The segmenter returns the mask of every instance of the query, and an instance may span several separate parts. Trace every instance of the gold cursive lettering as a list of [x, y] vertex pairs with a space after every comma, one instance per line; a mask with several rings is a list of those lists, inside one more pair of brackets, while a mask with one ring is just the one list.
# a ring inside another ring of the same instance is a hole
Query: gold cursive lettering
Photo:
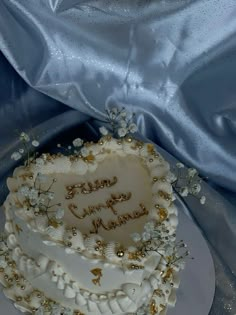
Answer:
[[114, 206], [115, 205], [122, 202], [127, 201], [131, 198], [132, 194], [130, 192], [126, 194], [121, 194], [115, 195], [117, 194], [111, 194], [111, 198], [110, 198], [105, 202], [107, 203], [100, 203], [96, 205], [88, 206], [88, 208], [83, 208], [83, 212], [81, 213], [77, 213], [78, 209], [78, 206], [73, 203], [69, 204], [68, 208], [74, 216], [80, 219], [84, 219], [87, 216], [89, 216], [96, 213], [96, 212], [100, 212], [103, 209], [110, 209], [113, 213], [113, 214], [117, 215], [118, 213]]
[[121, 215], [120, 214], [117, 218], [117, 220], [110, 220], [106, 225], [103, 220], [104, 219], [98, 218], [92, 221], [93, 229], [89, 232], [92, 234], [97, 234], [100, 227], [108, 231], [125, 224], [129, 221], [133, 219], [136, 219], [140, 217], [148, 214], [148, 210], [146, 208], [143, 204], [140, 204], [140, 206], [141, 210], [134, 211], [134, 212]]
[[93, 182], [89, 182], [79, 183], [72, 185], [70, 185], [66, 186], [67, 193], [66, 198], [67, 199], [73, 199], [76, 194], [89, 194], [98, 190], [101, 189], [113, 186], [117, 183], [118, 180], [116, 176], [115, 175], [112, 179], [108, 179], [96, 180]]

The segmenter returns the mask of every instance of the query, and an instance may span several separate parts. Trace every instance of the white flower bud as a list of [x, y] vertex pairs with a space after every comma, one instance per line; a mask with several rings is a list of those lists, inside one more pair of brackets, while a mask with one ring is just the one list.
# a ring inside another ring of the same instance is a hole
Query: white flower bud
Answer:
[[80, 150], [80, 154], [81, 153], [83, 157], [85, 157], [89, 155], [89, 150], [85, 147], [84, 147]]
[[60, 208], [58, 209], [57, 210], [55, 216], [56, 219], [59, 220], [63, 218], [64, 216], [64, 209]]
[[118, 132], [119, 137], [124, 137], [127, 133], [127, 129], [125, 128], [120, 128], [119, 127]]
[[[78, 147], [82, 146], [83, 142], [84, 141], [80, 138], [77, 138], [72, 141], [74, 142], [72, 142], [74, 147]], [[59, 143], [58, 146], [59, 148], [61, 145], [59, 147]]]
[[194, 184], [191, 188], [191, 193], [195, 195], [199, 193], [201, 190], [201, 185], [199, 184]]
[[184, 197], [188, 196], [189, 190], [188, 192], [188, 187], [182, 187], [179, 192], [182, 197]]
[[197, 170], [194, 168], [189, 168], [188, 171], [188, 177], [191, 178], [193, 178], [196, 174], [197, 176]]
[[129, 131], [132, 133], [134, 133], [138, 131], [137, 125], [135, 123], [131, 123], [129, 126]]
[[119, 123], [120, 127], [125, 128], [127, 127], [127, 122], [126, 121], [122, 119], [122, 120], [119, 121]]
[[184, 168], [184, 164], [179, 162], [177, 164], [176, 162], [176, 167], [179, 168]]
[[11, 159], [15, 160], [15, 161], [19, 160], [22, 156], [19, 152], [15, 152], [11, 155]]
[[34, 147], [38, 147], [39, 146], [39, 142], [36, 140], [34, 140], [33, 139], [32, 144]]
[[134, 234], [131, 234], [131, 238], [132, 238], [134, 242], [138, 242], [142, 239], [141, 238], [140, 234], [136, 233], [132, 233]]
[[22, 141], [29, 142], [30, 140], [30, 139], [29, 135], [24, 132], [23, 131], [20, 135], [20, 140]]
[[203, 205], [204, 205], [206, 201], [206, 197], [204, 196], [203, 195], [200, 199], [200, 203]]
[[99, 129], [100, 133], [105, 136], [106, 135], [108, 134], [108, 130], [103, 126], [102, 125]]

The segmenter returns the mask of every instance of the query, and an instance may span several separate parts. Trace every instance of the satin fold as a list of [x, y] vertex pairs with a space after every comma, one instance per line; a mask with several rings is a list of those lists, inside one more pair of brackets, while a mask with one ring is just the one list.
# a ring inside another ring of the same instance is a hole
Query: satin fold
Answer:
[[5, 181], [16, 165], [9, 157], [19, 146], [17, 136], [22, 129], [40, 139], [39, 152], [55, 150], [58, 142], [68, 145], [77, 136], [91, 140], [99, 138], [97, 129], [105, 119], [105, 107], [122, 106], [136, 114], [135, 119], [139, 129], [138, 137], [154, 143], [173, 167], [177, 161], [198, 169], [202, 177], [207, 178], [201, 192], [207, 196], [207, 203], [203, 207], [194, 199], [179, 200], [181, 208], [189, 214], [202, 231], [210, 247], [216, 270], [216, 294], [210, 315], [235, 315], [236, 311], [236, 150], [235, 142], [236, 130], [236, 40], [236, 0], [149, 0], [116, 1], [106, 0], [1, 0], [0, 8], [0, 202], [5, 199], [7, 192]]

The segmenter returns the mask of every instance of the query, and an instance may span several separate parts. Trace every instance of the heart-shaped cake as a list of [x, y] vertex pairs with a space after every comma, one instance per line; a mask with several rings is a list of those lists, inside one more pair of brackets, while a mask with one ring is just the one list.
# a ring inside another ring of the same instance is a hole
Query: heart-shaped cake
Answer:
[[55, 155], [43, 154], [32, 161], [27, 165], [16, 168], [12, 178], [7, 179], [10, 192], [4, 205], [6, 216], [5, 230], [7, 234], [6, 251], [1, 266], [0, 279], [4, 286], [5, 295], [14, 300], [18, 309], [36, 314], [118, 315], [125, 314], [145, 314], [145, 308], [151, 314], [166, 314], [168, 305], [175, 305], [175, 289], [179, 285], [178, 276], [182, 258], [178, 253], [178, 247], [183, 245], [175, 243], [175, 234], [178, 221], [176, 208], [173, 203], [173, 198], [169, 165], [155, 149], [153, 145], [128, 137], [119, 140], [106, 135], [96, 143], [86, 143], [78, 153], [67, 156], [60, 153]]

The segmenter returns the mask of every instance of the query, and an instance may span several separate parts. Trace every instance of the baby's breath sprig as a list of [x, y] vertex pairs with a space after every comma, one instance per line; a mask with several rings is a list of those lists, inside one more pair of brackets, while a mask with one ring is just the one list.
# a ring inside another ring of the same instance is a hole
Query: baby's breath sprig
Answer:
[[46, 189], [42, 188], [42, 184], [45, 180], [44, 178], [45, 176], [41, 174], [37, 174], [32, 188], [26, 185], [21, 186], [18, 192], [19, 195], [24, 198], [23, 205], [26, 211], [31, 211], [36, 216], [42, 215], [46, 215], [48, 220], [48, 224], [56, 228], [57, 227], [62, 224], [62, 220], [64, 216], [64, 211], [61, 207], [61, 203], [53, 204], [54, 193], [51, 189], [56, 181], [55, 178]]
[[194, 168], [186, 168], [183, 163], [178, 162], [180, 163], [176, 163], [176, 167], [173, 169], [173, 173], [174, 173], [171, 179], [171, 182], [173, 189], [183, 197], [192, 196], [198, 199], [201, 204], [205, 204], [206, 200], [206, 198], [204, 195], [200, 196], [199, 195], [201, 191], [201, 184], [203, 179], [200, 177], [198, 171]]
[[[136, 124], [133, 122], [135, 115], [135, 113], [131, 113], [127, 111], [124, 107], [121, 108], [115, 107], [110, 108], [112, 109], [108, 108], [105, 109], [106, 113], [106, 118], [104, 122], [109, 125], [110, 125], [111, 129], [111, 132], [113, 136], [122, 138], [131, 133], [135, 133], [138, 129]], [[109, 130], [104, 126], [101, 126], [99, 129], [100, 133], [105, 136], [109, 134]]]
[[176, 243], [175, 240], [176, 235], [170, 232], [167, 227], [164, 221], [160, 222], [147, 222], [144, 227], [144, 230], [142, 234], [137, 233], [133, 233], [131, 236], [134, 242], [137, 243], [137, 249], [142, 255], [146, 256], [150, 253], [155, 252], [161, 256], [166, 263], [166, 267], [176, 267], [182, 270], [184, 263], [185, 257], [189, 255], [189, 251], [186, 250], [186, 244], [182, 241]]
[[31, 162], [35, 159], [36, 155], [35, 148], [36, 148], [41, 144], [35, 139], [31, 139], [29, 135], [27, 133], [23, 132], [21, 132], [19, 136], [20, 144], [21, 142], [22, 146], [19, 150], [12, 153], [11, 158], [12, 159], [16, 161], [21, 159], [24, 155], [27, 155], [26, 164], [26, 166], [29, 166]]

